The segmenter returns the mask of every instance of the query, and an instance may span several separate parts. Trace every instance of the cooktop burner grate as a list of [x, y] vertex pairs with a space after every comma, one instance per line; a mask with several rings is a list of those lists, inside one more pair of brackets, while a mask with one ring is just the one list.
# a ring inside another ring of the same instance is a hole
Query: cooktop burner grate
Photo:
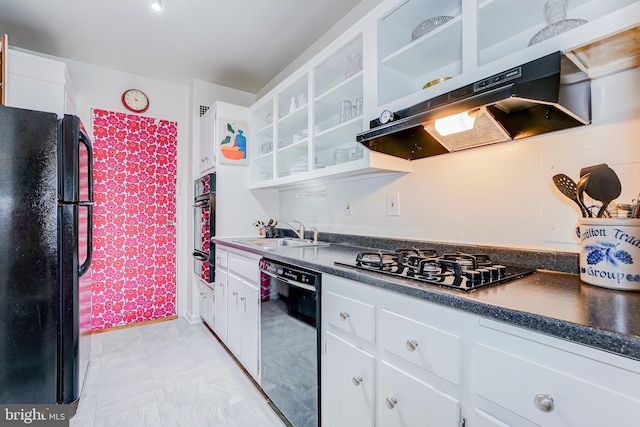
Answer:
[[395, 251], [360, 252], [353, 263], [334, 262], [335, 265], [353, 268], [397, 277], [410, 279], [416, 281], [465, 291], [469, 291], [514, 280], [525, 276], [534, 273], [535, 269], [522, 267], [508, 266], [493, 263], [489, 256], [483, 254], [449, 253], [440, 255], [433, 249], [402, 248]]

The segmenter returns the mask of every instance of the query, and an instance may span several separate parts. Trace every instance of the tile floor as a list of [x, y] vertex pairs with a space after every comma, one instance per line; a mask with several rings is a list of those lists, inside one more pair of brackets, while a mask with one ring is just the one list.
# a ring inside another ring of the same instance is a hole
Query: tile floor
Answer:
[[70, 427], [246, 427], [283, 427], [283, 423], [253, 384], [203, 323], [190, 325], [182, 318], [96, 334], [92, 336], [92, 357], [77, 413], [71, 420]]

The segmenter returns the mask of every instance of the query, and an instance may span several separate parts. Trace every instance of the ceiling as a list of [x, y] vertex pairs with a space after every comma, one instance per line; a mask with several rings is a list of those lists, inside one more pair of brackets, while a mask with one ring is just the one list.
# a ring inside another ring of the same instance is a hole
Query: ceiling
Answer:
[[2, 0], [0, 11], [0, 32], [9, 34], [9, 45], [51, 55], [186, 85], [194, 78], [254, 93], [262, 88], [357, 5], [361, 0], [330, 0], [312, 1], [290, 0], [244, 0], [226, 1], [204, 0], [162, 0], [164, 9], [161, 13], [151, 10], [152, 0]]

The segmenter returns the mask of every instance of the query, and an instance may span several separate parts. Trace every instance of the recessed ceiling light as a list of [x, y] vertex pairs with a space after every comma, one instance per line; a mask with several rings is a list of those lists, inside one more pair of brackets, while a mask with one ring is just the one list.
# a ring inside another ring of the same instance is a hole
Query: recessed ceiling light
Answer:
[[153, 0], [152, 6], [151, 6], [153, 10], [159, 12], [163, 10], [163, 6], [162, 5], [161, 0]]

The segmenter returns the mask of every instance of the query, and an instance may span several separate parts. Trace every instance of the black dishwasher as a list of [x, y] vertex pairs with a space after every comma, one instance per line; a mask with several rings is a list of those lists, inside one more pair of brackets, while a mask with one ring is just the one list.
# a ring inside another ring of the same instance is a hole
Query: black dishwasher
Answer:
[[273, 404], [290, 423], [297, 427], [315, 427], [319, 425], [320, 373], [320, 293], [321, 273], [263, 258], [260, 262], [261, 306], [261, 362], [260, 366], [261, 386]]

